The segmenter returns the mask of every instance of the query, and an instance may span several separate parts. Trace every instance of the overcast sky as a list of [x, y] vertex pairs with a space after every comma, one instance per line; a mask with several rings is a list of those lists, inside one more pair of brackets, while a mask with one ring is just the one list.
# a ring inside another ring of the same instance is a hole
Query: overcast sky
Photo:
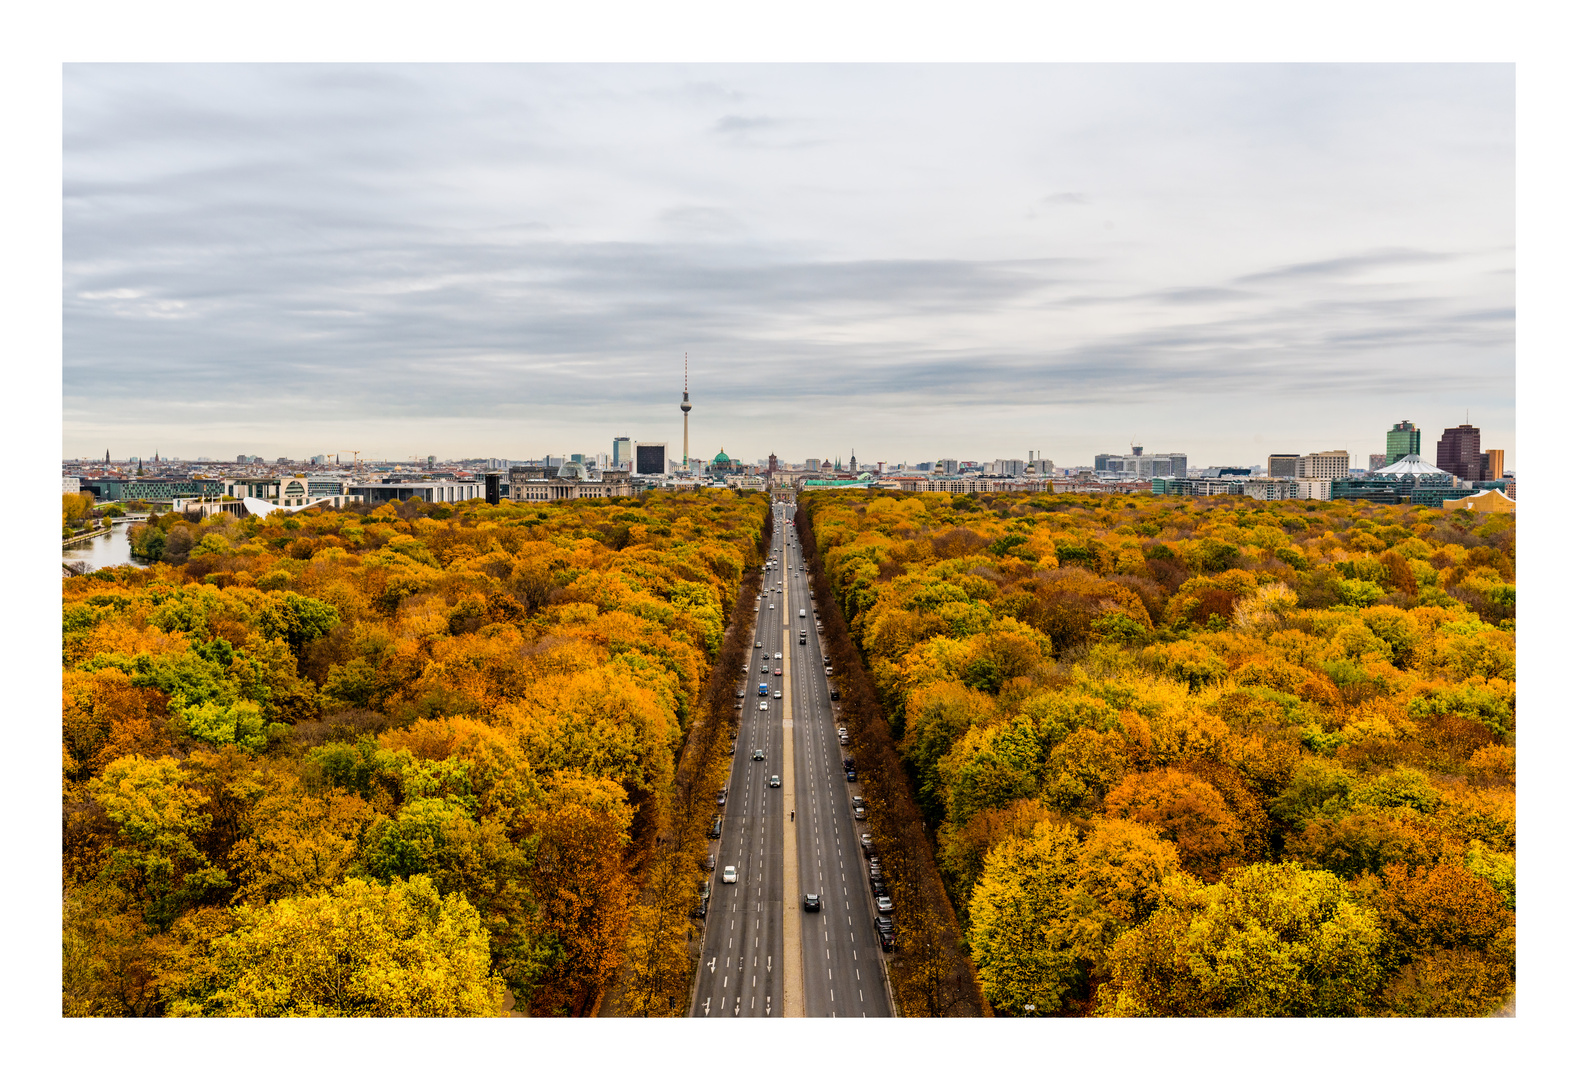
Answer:
[[1346, 448], [1363, 462], [1400, 418], [1422, 427], [1427, 461], [1443, 427], [1471, 419], [1514, 468], [1514, 114], [1512, 65], [1418, 66], [170, 66], [67, 65], [64, 80], [64, 454], [277, 457], [360, 450], [373, 458], [604, 452], [618, 434], [680, 446], [682, 358], [690, 353], [691, 454], [908, 460], [1042, 456], [1073, 466], [1131, 445], [1187, 453], [1192, 464], [1263, 464], [1268, 453]]

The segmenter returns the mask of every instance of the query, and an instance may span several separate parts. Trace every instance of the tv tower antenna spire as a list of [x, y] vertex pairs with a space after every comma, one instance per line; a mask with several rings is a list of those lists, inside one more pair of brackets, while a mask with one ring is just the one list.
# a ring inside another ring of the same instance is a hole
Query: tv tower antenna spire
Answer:
[[689, 400], [688, 389], [688, 350], [684, 359], [684, 381], [682, 397], [680, 408], [683, 415], [684, 424], [683, 441], [683, 467], [688, 473], [689, 469], [688, 442], [688, 415], [691, 410], [692, 406]]

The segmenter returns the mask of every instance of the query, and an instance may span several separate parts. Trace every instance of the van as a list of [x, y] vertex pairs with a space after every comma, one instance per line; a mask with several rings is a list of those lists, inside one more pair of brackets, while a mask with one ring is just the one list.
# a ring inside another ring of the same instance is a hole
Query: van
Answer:
[[799, 609], [799, 617], [803, 619], [806, 617], [806, 613], [805, 609]]

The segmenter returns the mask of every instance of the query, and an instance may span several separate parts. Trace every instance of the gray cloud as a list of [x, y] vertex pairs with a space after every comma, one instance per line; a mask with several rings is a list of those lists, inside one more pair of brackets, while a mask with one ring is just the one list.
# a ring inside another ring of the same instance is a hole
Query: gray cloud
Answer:
[[[1246, 430], [1319, 441], [1339, 418], [1361, 432], [1484, 402], [1488, 445], [1512, 445], [1511, 74], [1501, 69], [1347, 68], [1282, 80], [1277, 69], [852, 68], [72, 66], [66, 72], [64, 337], [67, 454], [115, 440], [121, 452], [298, 454], [345, 442], [403, 452], [536, 453], [603, 446], [615, 430], [676, 443], [679, 358], [690, 352], [695, 436], [746, 456], [832, 454], [855, 432], [890, 458], [997, 455], [1032, 445], [1072, 464], [1135, 434], [1225, 461], [1254, 459]], [[1022, 218], [1027, 204], [1082, 206], [1096, 190], [1117, 230], [1075, 213]], [[730, 143], [790, 132], [798, 139], [766, 155], [735, 153]], [[1183, 98], [1190, 108], [1159, 129], [1153, 111]], [[1057, 176], [1062, 192], [1021, 185], [1020, 173]], [[1286, 117], [1319, 133], [1313, 149]], [[1023, 101], [1084, 102], [1024, 111]]]

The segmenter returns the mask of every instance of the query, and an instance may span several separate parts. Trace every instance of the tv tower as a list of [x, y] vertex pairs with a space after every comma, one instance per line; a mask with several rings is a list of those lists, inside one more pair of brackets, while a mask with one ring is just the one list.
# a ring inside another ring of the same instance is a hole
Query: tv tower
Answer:
[[689, 472], [688, 447], [688, 415], [691, 410], [692, 406], [689, 400], [688, 389], [688, 352], [685, 353], [685, 363], [684, 388], [680, 409], [684, 417], [683, 453], [683, 468]]

